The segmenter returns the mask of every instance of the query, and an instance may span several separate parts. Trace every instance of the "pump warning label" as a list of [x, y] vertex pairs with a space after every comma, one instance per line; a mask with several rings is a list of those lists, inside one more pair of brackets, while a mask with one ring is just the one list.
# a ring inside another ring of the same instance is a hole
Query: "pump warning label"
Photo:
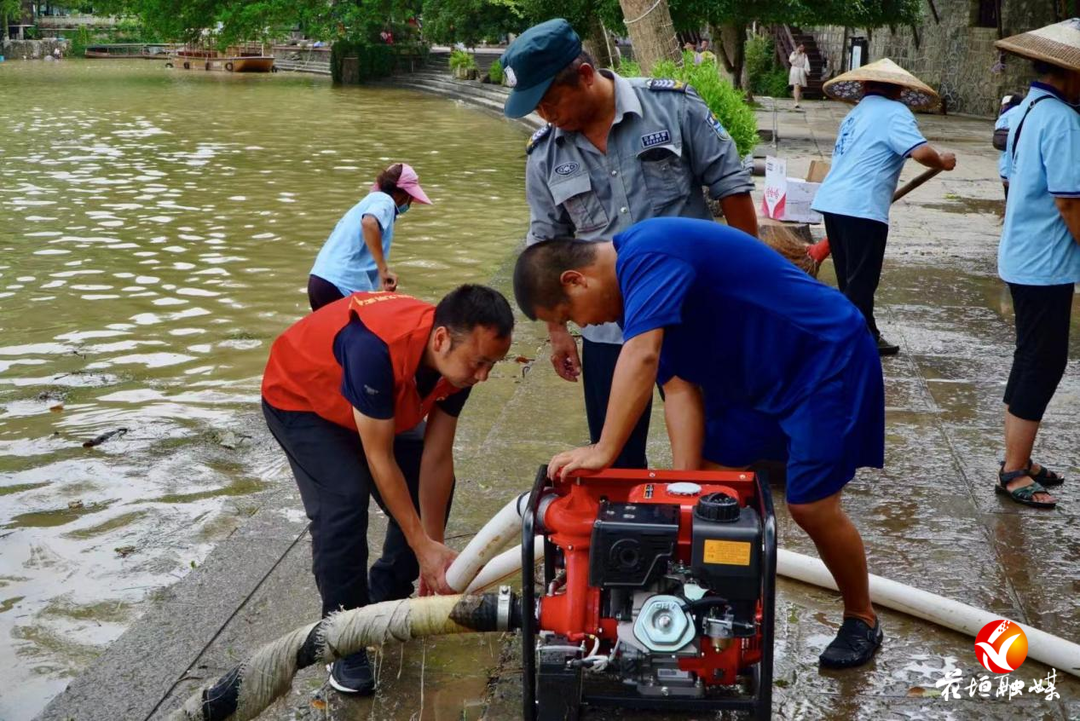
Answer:
[[703, 554], [703, 561], [708, 564], [749, 566], [751, 557], [751, 544], [747, 542], [741, 542], [718, 540], [705, 540]]

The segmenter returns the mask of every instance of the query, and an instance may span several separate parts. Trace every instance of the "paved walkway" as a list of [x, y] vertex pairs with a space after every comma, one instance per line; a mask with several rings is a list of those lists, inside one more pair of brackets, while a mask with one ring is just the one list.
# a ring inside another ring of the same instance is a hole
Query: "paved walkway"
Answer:
[[[1080, 481], [1071, 481], [1057, 494], [1062, 504], [1052, 513], [1024, 509], [996, 498], [992, 487], [1002, 450], [1000, 398], [1010, 363], [1013, 336], [1010, 297], [994, 272], [1001, 196], [987, 121], [920, 115], [920, 124], [930, 141], [959, 155], [959, 168], [928, 183], [895, 206], [879, 302], [880, 325], [903, 353], [884, 362], [887, 390], [887, 465], [884, 471], [863, 471], [849, 487], [847, 508], [864, 534], [872, 572], [1026, 622], [1067, 639], [1079, 638]], [[158, 604], [43, 713], [42, 719], [159, 719], [197, 685], [227, 670], [260, 644], [317, 617], [318, 607], [298, 498], [286, 475], [255, 516]], [[980, 674], [971, 639], [889, 611], [881, 613], [888, 641], [876, 661], [867, 669], [842, 673], [820, 673], [814, 660], [839, 623], [840, 607], [836, 594], [782, 580], [779, 585], [775, 717], [786, 719], [1074, 719], [1080, 717], [1080, 681], [1058, 677], [1058, 701], [1026, 694], [1014, 699], [994, 698], [969, 698], [966, 683]], [[509, 357], [539, 358], [534, 365], [506, 361], [470, 402], [458, 446], [458, 493], [449, 535], [473, 533], [510, 495], [527, 487], [538, 463], [586, 438], [580, 391], [554, 377], [539, 327], [523, 322]], [[322, 690], [322, 672], [303, 672], [288, 695], [263, 719], [477, 719], [511, 719], [520, 715], [520, 679], [514, 641], [490, 635], [435, 640], [382, 649], [380, 694], [374, 699], [346, 700]], [[789, 175], [801, 176], [813, 159], [828, 158], [844, 105], [807, 102], [799, 113], [782, 100], [776, 116], [780, 139], [777, 152], [788, 159]], [[1080, 372], [1074, 359], [1047, 416], [1035, 457], [1072, 478], [1080, 474]], [[935, 682], [948, 670], [960, 669], [966, 682], [962, 700], [940, 699]], [[814, 551], [778, 503], [782, 546], [800, 552]], [[655, 414], [650, 454], [659, 467], [669, 460], [660, 417]], [[1030, 661], [1015, 675], [1028, 685], [1049, 670]], [[508, 291], [511, 259], [492, 284]], [[1080, 359], [1080, 333], [1073, 332], [1071, 357]], [[771, 127], [772, 113], [761, 111], [761, 127]], [[909, 165], [904, 180], [919, 172]]]

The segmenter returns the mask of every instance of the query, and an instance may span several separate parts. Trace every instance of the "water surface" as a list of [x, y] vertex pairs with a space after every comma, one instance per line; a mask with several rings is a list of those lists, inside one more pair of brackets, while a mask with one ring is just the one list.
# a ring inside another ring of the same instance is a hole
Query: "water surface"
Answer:
[[[523, 234], [528, 214], [523, 200], [524, 130], [440, 98], [389, 89], [333, 88], [325, 78], [285, 74], [260, 76], [169, 70], [154, 61], [73, 61], [58, 63], [8, 62], [0, 65], [0, 673], [0, 719], [31, 718], [137, 616], [149, 593], [182, 577], [254, 507], [251, 494], [270, 483], [291, 482], [277, 449], [253, 448], [245, 436], [257, 419], [258, 382], [271, 339], [306, 310], [305, 280], [316, 252], [342, 213], [362, 197], [378, 169], [401, 159], [414, 165], [435, 206], [414, 208], [397, 226], [391, 263], [404, 291], [434, 300], [460, 282], [487, 280]], [[90, 449], [82, 442], [123, 427], [127, 430]]]

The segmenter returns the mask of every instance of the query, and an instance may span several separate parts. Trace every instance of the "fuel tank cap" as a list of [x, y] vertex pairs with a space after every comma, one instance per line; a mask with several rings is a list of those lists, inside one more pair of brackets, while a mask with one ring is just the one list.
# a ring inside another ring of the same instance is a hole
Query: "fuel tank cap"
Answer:
[[667, 488], [668, 494], [679, 496], [695, 496], [699, 494], [702, 489], [700, 485], [690, 482], [676, 482], [668, 484]]

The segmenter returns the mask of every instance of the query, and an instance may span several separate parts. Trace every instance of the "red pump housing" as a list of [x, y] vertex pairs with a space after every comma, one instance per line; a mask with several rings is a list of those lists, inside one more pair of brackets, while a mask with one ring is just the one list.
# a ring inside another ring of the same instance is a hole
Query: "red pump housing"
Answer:
[[[538, 476], [527, 513], [523, 539], [528, 546], [537, 531], [545, 536], [545, 593], [529, 608], [531, 592], [524, 593], [527, 634], [549, 632], [569, 643], [600, 648], [599, 655], [612, 654], [620, 640], [620, 622], [626, 627], [625, 611], [621, 617], [611, 608], [605, 587], [590, 585], [590, 554], [601, 509], [615, 503], [632, 510], [654, 505], [665, 506], [665, 517], [679, 526], [673, 552], [664, 556], [664, 567], [686, 575], [694, 564], [694, 544], [703, 542], [695, 537], [695, 509], [702, 498], [718, 493], [736, 500], [740, 509], [754, 509], [754, 517], [761, 519], [763, 530], [761, 548], [753, 551], [762, 558], [760, 592], [754, 600], [742, 602], [748, 619], [738, 637], [718, 641], [704, 636], [699, 617], [691, 650], [665, 656], [683, 672], [691, 672], [698, 687], [733, 686], [749, 675], [757, 679], [754, 697], [740, 705], [719, 701], [710, 706], [705, 698], [690, 699], [695, 709], [722, 708], [754, 710], [769, 709], [771, 688], [775, 549], [775, 523], [768, 487], [764, 480], [751, 471], [709, 471], [613, 470], [582, 474], [551, 481]], [[536, 690], [535, 668], [526, 655], [526, 713], [530, 708], [530, 690]], [[634, 705], [644, 708], [668, 708], [689, 701], [661, 698]], [[703, 592], [711, 598], [724, 592], [722, 587]], [[532, 558], [531, 548], [527, 548], [522, 558]]]

